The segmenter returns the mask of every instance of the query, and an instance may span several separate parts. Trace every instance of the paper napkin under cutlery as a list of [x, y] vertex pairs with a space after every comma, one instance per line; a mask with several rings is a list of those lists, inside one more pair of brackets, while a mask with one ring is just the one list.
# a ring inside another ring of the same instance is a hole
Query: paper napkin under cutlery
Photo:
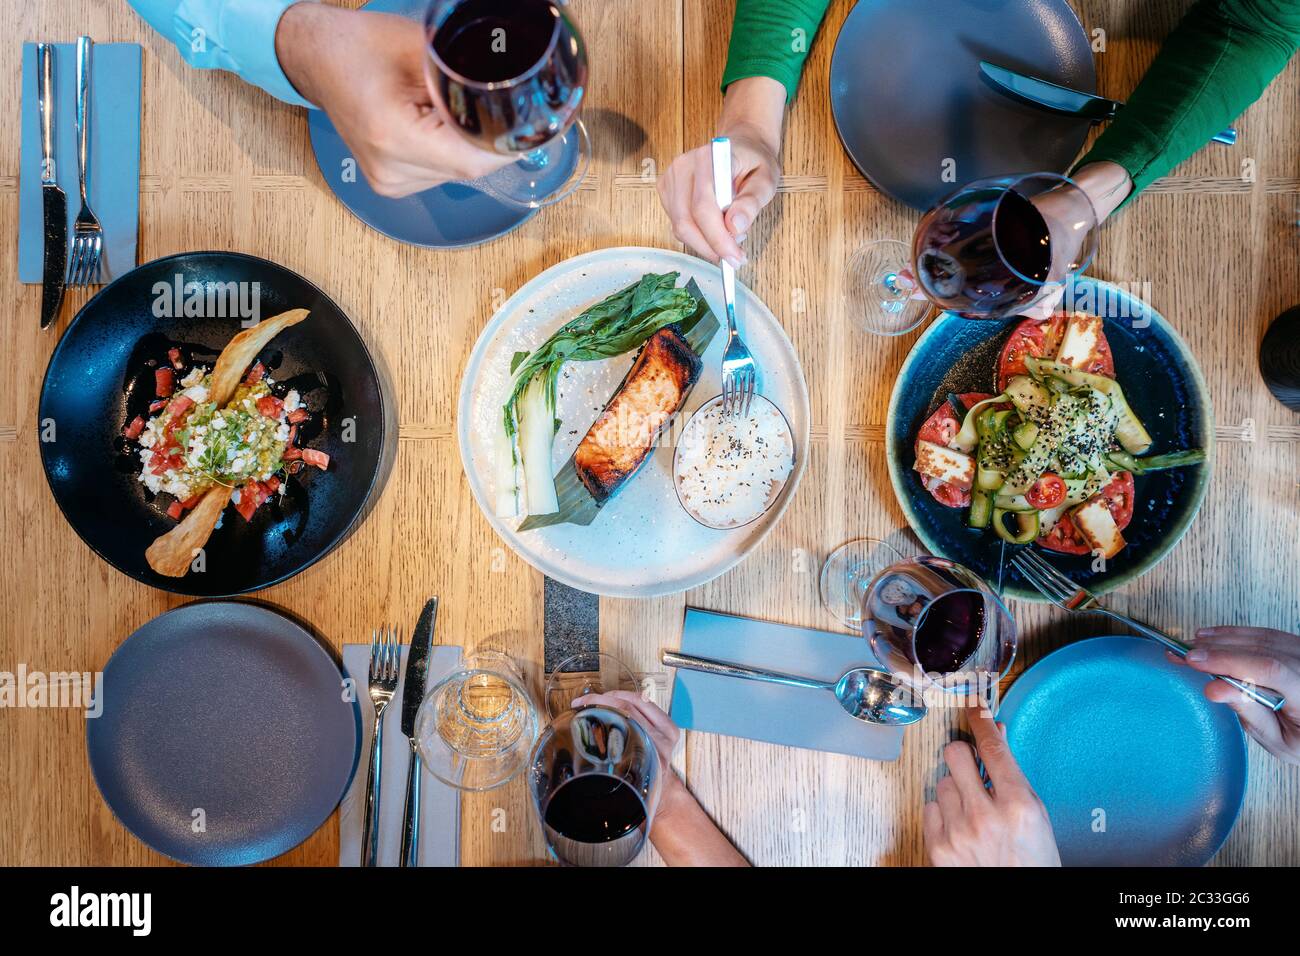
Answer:
[[[407, 774], [411, 752], [408, 738], [401, 733], [401, 702], [405, 679], [405, 663], [409, 645], [402, 645], [399, 683], [392, 703], [385, 709], [379, 820], [378, 866], [398, 866], [400, 857]], [[339, 866], [360, 866], [371, 741], [374, 733], [374, 711], [368, 697], [368, 672], [370, 652], [369, 644], [346, 644], [342, 654], [345, 675], [354, 680], [362, 715], [362, 743], [358, 766], [339, 812], [340, 844]], [[460, 826], [460, 792], [436, 779], [425, 769], [422, 776], [418, 858], [420, 867], [459, 866]], [[461, 647], [438, 645], [431, 648], [426, 688], [430, 688], [455, 668], [461, 660]]]
[[[104, 229], [102, 276], [104, 284], [136, 267], [139, 206], [141, 47], [133, 43], [97, 43], [93, 47], [87, 184], [89, 203]], [[41, 283], [43, 276], [43, 211], [41, 191], [41, 148], [36, 43], [23, 43], [21, 90], [21, 139], [19, 185], [18, 273], [21, 283]], [[67, 196], [68, 237], [73, 235], [72, 223], [80, 209], [76, 115], [76, 43], [54, 43], [54, 151], [57, 182]]]
[[[807, 749], [841, 753], [877, 760], [896, 760], [900, 753], [904, 728], [865, 723], [847, 715], [830, 691], [794, 687], [679, 669], [674, 680], [670, 716], [682, 728], [746, 738]], [[866, 638], [773, 623], [687, 607], [680, 650], [686, 654], [833, 681], [852, 667], [878, 665]]]

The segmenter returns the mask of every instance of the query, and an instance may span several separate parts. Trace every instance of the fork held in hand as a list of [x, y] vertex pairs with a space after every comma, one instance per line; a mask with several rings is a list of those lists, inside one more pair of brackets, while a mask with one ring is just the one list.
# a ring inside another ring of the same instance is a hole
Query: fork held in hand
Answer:
[[[1186, 645], [1156, 629], [1105, 607], [1096, 596], [1068, 578], [1039, 555], [1029, 550], [1021, 550], [1011, 558], [1011, 563], [1041, 594], [1058, 607], [1071, 612], [1094, 612], [1106, 615], [1125, 624], [1144, 636], [1156, 641], [1180, 657], [1186, 657], [1189, 649]], [[1239, 690], [1250, 699], [1276, 712], [1285, 705], [1285, 697], [1270, 689], [1256, 687], [1227, 675], [1211, 675]]]
[[[735, 307], [735, 271], [732, 265], [724, 259], [720, 261], [727, 320], [728, 336], [722, 362], [723, 414], [747, 414], [756, 389], [757, 367], [737, 329]], [[724, 213], [733, 201], [733, 185], [730, 140], [719, 136], [712, 141], [712, 168], [715, 199]]]
[[77, 85], [76, 116], [78, 139], [78, 163], [81, 206], [74, 223], [72, 245], [69, 257], [66, 285], [70, 287], [85, 286], [101, 282], [101, 270], [103, 231], [99, 221], [90, 208], [87, 197], [87, 177], [91, 100], [90, 89], [93, 40], [87, 36], [80, 36], [77, 41], [76, 81]]
[[396, 632], [392, 628], [373, 631], [368, 679], [370, 696], [375, 712], [375, 726], [372, 740], [365, 807], [361, 866], [376, 866], [379, 830], [379, 809], [382, 766], [383, 715], [397, 688], [400, 661], [400, 647]]

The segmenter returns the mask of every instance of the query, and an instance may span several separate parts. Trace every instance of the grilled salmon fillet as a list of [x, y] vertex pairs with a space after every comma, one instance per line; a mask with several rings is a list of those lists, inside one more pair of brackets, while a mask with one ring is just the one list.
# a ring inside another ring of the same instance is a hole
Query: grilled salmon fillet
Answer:
[[581, 442], [575, 453], [575, 469], [580, 480], [598, 502], [605, 502], [628, 480], [653, 451], [659, 433], [681, 408], [700, 374], [702, 361], [675, 326], [666, 326], [647, 340], [625, 380]]

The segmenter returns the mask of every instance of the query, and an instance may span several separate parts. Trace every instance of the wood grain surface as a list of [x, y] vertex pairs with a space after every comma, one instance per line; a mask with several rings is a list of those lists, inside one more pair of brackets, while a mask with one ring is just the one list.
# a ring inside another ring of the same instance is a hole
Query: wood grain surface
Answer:
[[[40, 470], [35, 421], [41, 377], [57, 336], [88, 295], [73, 292], [55, 333], [38, 331], [39, 287], [18, 284], [16, 266], [20, 41], [71, 40], [79, 33], [144, 45], [139, 260], [200, 248], [240, 251], [275, 259], [324, 288], [349, 315], [395, 376], [402, 440], [394, 473], [370, 519], [343, 547], [298, 577], [257, 596], [303, 618], [332, 646], [364, 641], [379, 623], [412, 626], [427, 595], [440, 594], [439, 641], [508, 650], [538, 677], [542, 658], [542, 578], [499, 541], [471, 498], [452, 436], [460, 370], [495, 305], [536, 273], [574, 254], [614, 245], [674, 246], [652, 179], [675, 155], [712, 135], [732, 0], [574, 0], [591, 55], [590, 123], [597, 153], [584, 189], [504, 239], [477, 250], [440, 252], [402, 246], [361, 225], [327, 190], [310, 152], [305, 115], [227, 74], [193, 70], [123, 2], [0, 0], [6, 36], [0, 59], [0, 231], [10, 239], [0, 265], [2, 353], [0, 403], [0, 670], [99, 670], [122, 639], [154, 615], [185, 602], [131, 581], [91, 554], [61, 516]], [[1239, 121], [1240, 145], [1205, 148], [1107, 226], [1093, 273], [1111, 281], [1148, 283], [1148, 298], [1186, 337], [1207, 375], [1217, 416], [1220, 447], [1209, 495], [1196, 525], [1163, 564], [1115, 596], [1115, 606], [1184, 634], [1204, 624], [1244, 623], [1300, 630], [1300, 540], [1297, 535], [1300, 427], [1260, 384], [1253, 356], [1268, 320], [1300, 300], [1300, 65], [1294, 63]], [[915, 337], [869, 338], [850, 327], [841, 299], [843, 263], [863, 241], [909, 236], [917, 216], [875, 192], [854, 170], [837, 143], [828, 103], [828, 69], [834, 38], [851, 3], [836, 0], [811, 55], [802, 91], [789, 116], [782, 192], [749, 233], [750, 264], [741, 275], [782, 319], [802, 358], [814, 401], [809, 469], [783, 523], [744, 564], [705, 587], [654, 601], [602, 600], [602, 645], [641, 672], [658, 673], [658, 650], [677, 645], [685, 603], [808, 626], [833, 627], [818, 601], [817, 572], [823, 557], [846, 538], [893, 533], [905, 525], [887, 479], [883, 443], [884, 412], [893, 377]], [[755, 864], [911, 865], [923, 862], [920, 807], [938, 779], [940, 748], [960, 730], [957, 717], [940, 712], [908, 732], [900, 761], [884, 764], [693, 733], [677, 759], [696, 795]], [[156, 864], [166, 862], [121, 828], [99, 796], [86, 764], [83, 716], [72, 710], [0, 710], [0, 864]], [[1252, 743], [1249, 788], [1241, 819], [1216, 863], [1300, 864], [1300, 769], [1281, 765]], [[1103, 29], [1107, 47], [1097, 57], [1101, 92], [1121, 98], [1132, 89], [1188, 0], [1083, 0], [1075, 5], [1087, 30]], [[522, 781], [463, 802], [462, 859], [466, 865], [533, 864], [546, 859]], [[1067, 641], [1108, 630], [1102, 622], [1068, 621], [1055, 609], [1015, 604], [1024, 639], [1017, 671]], [[276, 864], [330, 865], [338, 858], [334, 819]]]

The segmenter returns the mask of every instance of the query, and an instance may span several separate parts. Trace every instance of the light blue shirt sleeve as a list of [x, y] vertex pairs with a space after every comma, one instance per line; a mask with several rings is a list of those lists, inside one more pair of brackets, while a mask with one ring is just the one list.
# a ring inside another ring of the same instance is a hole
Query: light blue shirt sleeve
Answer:
[[283, 72], [275, 52], [275, 34], [281, 15], [297, 0], [128, 0], [133, 8], [158, 32], [176, 45], [183, 58], [196, 68], [228, 70], [284, 101], [301, 106], [314, 107], [299, 94]]

